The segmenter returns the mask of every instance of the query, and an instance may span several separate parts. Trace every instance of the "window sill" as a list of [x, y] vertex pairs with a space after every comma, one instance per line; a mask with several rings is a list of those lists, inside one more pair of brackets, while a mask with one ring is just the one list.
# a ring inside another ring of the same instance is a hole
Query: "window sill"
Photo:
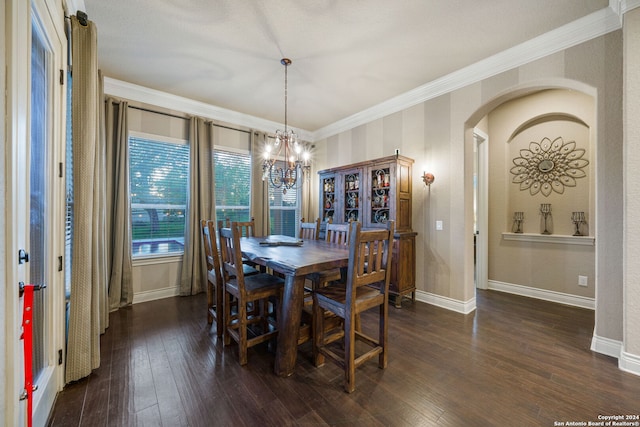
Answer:
[[158, 254], [152, 255], [138, 256], [132, 259], [132, 266], [136, 266], [151, 265], [173, 263], [178, 262], [182, 262], [183, 254], [177, 254]]
[[528, 242], [539, 243], [549, 243], [569, 245], [575, 245], [594, 246], [596, 237], [592, 236], [551, 235], [546, 235], [531, 233], [519, 233], [503, 232], [502, 235], [503, 240]]

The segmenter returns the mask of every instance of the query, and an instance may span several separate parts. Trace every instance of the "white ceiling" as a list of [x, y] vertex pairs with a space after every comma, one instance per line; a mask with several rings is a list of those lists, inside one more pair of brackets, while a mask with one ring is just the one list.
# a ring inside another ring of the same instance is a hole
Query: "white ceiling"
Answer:
[[279, 60], [287, 56], [293, 62], [288, 71], [288, 122], [290, 126], [313, 132], [484, 59], [607, 7], [609, 0], [268, 0], [84, 0], [87, 14], [98, 27], [99, 66], [108, 77], [176, 95], [274, 122], [284, 123], [284, 67]]

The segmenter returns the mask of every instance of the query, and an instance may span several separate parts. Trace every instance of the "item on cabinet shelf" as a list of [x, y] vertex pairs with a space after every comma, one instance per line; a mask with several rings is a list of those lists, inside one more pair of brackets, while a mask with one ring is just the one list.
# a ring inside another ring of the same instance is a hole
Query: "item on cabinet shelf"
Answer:
[[388, 211], [386, 210], [380, 210], [375, 213], [374, 218], [374, 222], [380, 224], [386, 224], [388, 220]]
[[356, 208], [358, 204], [357, 201], [357, 194], [354, 193], [350, 193], [348, 196], [347, 200], [347, 204], [349, 208]]
[[575, 229], [573, 236], [583, 236], [583, 235], [580, 230], [580, 226], [583, 224], [586, 224], [585, 216], [584, 212], [580, 211], [576, 212], [572, 212], [571, 220], [574, 223]]
[[524, 212], [516, 211], [513, 218], [514, 222], [512, 229], [513, 233], [523, 233], [522, 228], [521, 228], [524, 218]]
[[383, 188], [385, 185], [385, 179], [386, 179], [388, 183], [388, 178], [385, 178], [386, 176], [385, 171], [383, 170], [377, 170], [374, 177], [373, 181], [374, 183], [373, 187], [374, 189], [379, 188]]
[[546, 203], [540, 205], [540, 210], [544, 223], [544, 229], [541, 234], [545, 235], [549, 235], [552, 234], [550, 230], [551, 226], [549, 226], [548, 221], [552, 224], [551, 209], [551, 204]]

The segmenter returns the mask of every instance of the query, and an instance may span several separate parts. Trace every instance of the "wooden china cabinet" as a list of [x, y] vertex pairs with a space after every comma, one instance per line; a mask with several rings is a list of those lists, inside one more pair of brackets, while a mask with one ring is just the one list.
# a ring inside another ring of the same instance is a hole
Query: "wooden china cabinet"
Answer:
[[412, 230], [412, 191], [411, 172], [414, 161], [407, 157], [397, 155], [319, 171], [320, 218], [324, 221], [331, 219], [333, 223], [345, 223], [352, 220], [361, 222], [364, 228], [382, 227], [390, 220], [395, 220], [395, 227], [390, 292], [396, 307], [400, 308], [402, 297], [409, 294], [415, 301], [415, 237], [417, 233]]

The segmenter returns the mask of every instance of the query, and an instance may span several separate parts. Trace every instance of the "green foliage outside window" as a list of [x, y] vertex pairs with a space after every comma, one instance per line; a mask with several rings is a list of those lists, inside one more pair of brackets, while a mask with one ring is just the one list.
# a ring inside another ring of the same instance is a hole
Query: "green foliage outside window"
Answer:
[[245, 154], [220, 150], [215, 150], [214, 155], [215, 193], [216, 219], [223, 220], [228, 218], [232, 221], [248, 221], [250, 217], [251, 183], [251, 158], [249, 154]]
[[[130, 187], [133, 249], [134, 256], [143, 252], [182, 252], [181, 246], [184, 241], [185, 218], [188, 189], [189, 155], [189, 146], [184, 144], [156, 141], [134, 137], [129, 137], [130, 157]], [[172, 246], [157, 246], [160, 242], [175, 241]]]

